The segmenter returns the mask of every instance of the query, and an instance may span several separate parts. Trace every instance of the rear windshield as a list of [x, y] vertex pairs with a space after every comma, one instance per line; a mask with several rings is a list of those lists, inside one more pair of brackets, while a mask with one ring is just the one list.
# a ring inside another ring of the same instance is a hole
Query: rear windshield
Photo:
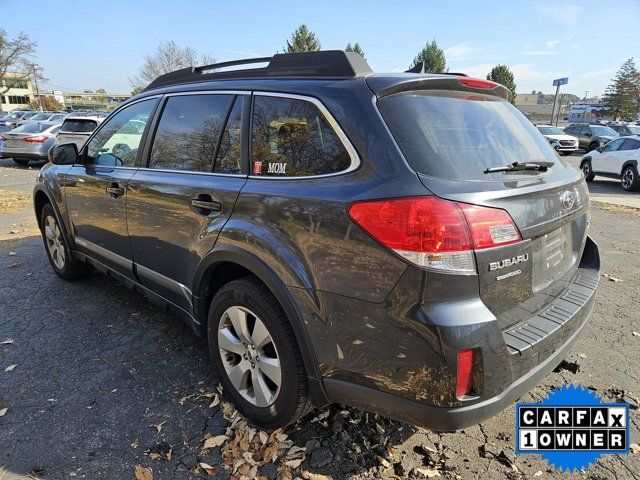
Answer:
[[50, 124], [34, 123], [28, 123], [19, 126], [12, 131], [16, 133], [40, 133], [46, 130], [52, 126]]
[[71, 120], [65, 120], [60, 130], [61, 132], [72, 133], [89, 133], [93, 131], [97, 126], [97, 122], [90, 120], [75, 119]]
[[544, 135], [564, 135], [565, 133], [561, 128], [555, 127], [539, 126], [538, 128], [540, 132]]
[[377, 104], [383, 116], [405, 157], [415, 171], [430, 176], [459, 180], [487, 180], [504, 177], [501, 173], [483, 173], [488, 168], [501, 166], [516, 162], [537, 161], [556, 162], [557, 157], [547, 141], [532, 123], [508, 102], [494, 96], [464, 92], [430, 90], [405, 92], [382, 98]]

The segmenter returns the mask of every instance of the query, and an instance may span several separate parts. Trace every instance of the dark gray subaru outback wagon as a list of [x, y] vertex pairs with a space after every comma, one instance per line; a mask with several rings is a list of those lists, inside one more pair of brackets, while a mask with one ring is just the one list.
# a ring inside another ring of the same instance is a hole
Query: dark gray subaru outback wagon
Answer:
[[184, 69], [161, 76], [110, 115], [79, 151], [74, 143], [56, 146], [50, 153], [50, 163], [39, 172], [34, 194], [35, 209], [52, 268], [64, 279], [75, 279], [96, 268], [184, 318], [198, 334], [208, 336], [211, 355], [226, 393], [249, 419], [265, 429], [290, 423], [313, 407], [333, 402], [344, 403], [437, 430], [454, 430], [482, 421], [508, 406], [560, 363], [580, 333], [592, 309], [599, 276], [599, 252], [588, 234], [589, 196], [582, 174], [557, 157], [542, 134], [507, 101], [509, 93], [502, 85], [461, 75], [375, 74], [358, 54], [326, 51], [255, 59], [267, 66], [223, 71], [248, 60]]

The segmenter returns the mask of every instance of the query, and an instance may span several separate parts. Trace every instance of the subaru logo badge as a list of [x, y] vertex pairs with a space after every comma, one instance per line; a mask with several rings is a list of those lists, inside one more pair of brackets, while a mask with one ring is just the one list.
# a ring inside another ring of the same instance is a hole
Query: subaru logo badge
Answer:
[[561, 194], [560, 199], [564, 208], [568, 210], [569, 209], [570, 209], [574, 206], [575, 200], [575, 193], [571, 191], [566, 191]]

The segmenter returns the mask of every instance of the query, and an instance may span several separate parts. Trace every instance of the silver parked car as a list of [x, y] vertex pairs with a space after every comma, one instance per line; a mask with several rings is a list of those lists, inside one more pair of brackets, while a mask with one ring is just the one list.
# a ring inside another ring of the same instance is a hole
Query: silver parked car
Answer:
[[88, 116], [74, 114], [65, 118], [63, 123], [57, 136], [56, 144], [75, 143], [79, 151], [91, 134], [104, 119], [104, 117], [96, 114]]
[[0, 158], [12, 158], [17, 165], [25, 165], [32, 160], [47, 160], [49, 149], [55, 145], [56, 135], [60, 128], [61, 123], [43, 122], [30, 123], [19, 126], [12, 130], [2, 134], [2, 148], [0, 151]]

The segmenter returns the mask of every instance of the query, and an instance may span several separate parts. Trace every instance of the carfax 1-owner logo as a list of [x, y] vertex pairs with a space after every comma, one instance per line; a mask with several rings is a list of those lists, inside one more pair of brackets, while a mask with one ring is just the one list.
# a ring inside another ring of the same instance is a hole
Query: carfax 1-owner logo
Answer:
[[566, 385], [550, 393], [541, 403], [516, 403], [516, 453], [521, 454], [540, 454], [549, 464], [557, 469], [571, 470], [586, 468], [602, 455], [629, 453], [630, 438], [629, 421], [629, 405], [625, 403], [605, 403], [591, 391], [580, 386]]

